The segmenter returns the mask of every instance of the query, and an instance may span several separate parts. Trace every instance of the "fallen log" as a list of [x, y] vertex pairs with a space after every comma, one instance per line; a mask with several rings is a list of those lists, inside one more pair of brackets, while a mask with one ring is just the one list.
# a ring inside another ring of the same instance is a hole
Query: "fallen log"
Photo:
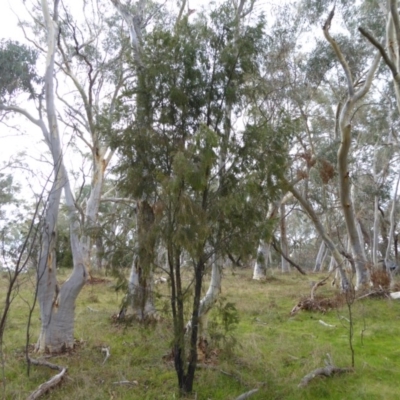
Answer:
[[325, 367], [318, 368], [312, 371], [308, 374], [303, 377], [298, 386], [299, 387], [303, 387], [307, 386], [310, 382], [310, 381], [319, 376], [331, 377], [335, 374], [350, 372], [354, 370], [351, 368], [342, 368], [336, 367], [333, 363], [331, 358], [329, 354], [327, 354], [327, 358], [326, 365]]
[[42, 361], [36, 360], [29, 358], [28, 361], [31, 364], [39, 366], [45, 366], [51, 369], [61, 371], [56, 375], [49, 380], [40, 385], [35, 391], [28, 396], [27, 400], [35, 400], [39, 398], [45, 394], [51, 389], [57, 386], [62, 380], [67, 371], [67, 368], [50, 363], [46, 361]]

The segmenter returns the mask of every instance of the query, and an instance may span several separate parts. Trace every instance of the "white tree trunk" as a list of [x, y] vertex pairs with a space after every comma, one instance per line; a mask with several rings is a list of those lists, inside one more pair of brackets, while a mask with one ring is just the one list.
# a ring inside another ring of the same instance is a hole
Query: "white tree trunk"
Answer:
[[392, 205], [390, 215], [390, 227], [389, 232], [388, 243], [387, 248], [385, 254], [385, 264], [387, 268], [390, 264], [391, 249], [394, 237], [394, 233], [396, 224], [395, 215], [397, 200], [397, 194], [399, 186], [400, 180], [400, 173], [399, 173], [393, 197]]
[[262, 280], [266, 278], [270, 251], [271, 246], [271, 242], [265, 242], [264, 240], [260, 240], [257, 250], [257, 254], [254, 268], [253, 273], [253, 280]]
[[[286, 208], [284, 203], [282, 202], [280, 205], [280, 242], [281, 250], [283, 254], [288, 255], [288, 246], [286, 230]], [[290, 272], [289, 265], [288, 261], [282, 256], [281, 257], [281, 269], [283, 273], [286, 273]]]
[[323, 29], [325, 37], [333, 49], [341, 65], [346, 76], [348, 89], [348, 97], [340, 113], [339, 120], [339, 126], [341, 137], [341, 143], [337, 154], [338, 163], [339, 187], [340, 200], [347, 230], [351, 245], [353, 258], [355, 263], [356, 273], [356, 289], [368, 283], [369, 277], [367, 266], [367, 261], [364, 255], [360, 237], [357, 230], [354, 208], [351, 192], [351, 182], [348, 158], [351, 146], [351, 122], [356, 104], [367, 94], [371, 86], [374, 75], [379, 65], [381, 55], [377, 54], [366, 76], [364, 83], [360, 88], [356, 90], [349, 66], [338, 44], [330, 35], [329, 31], [334, 13], [332, 11], [324, 25]]
[[91, 253], [93, 245], [93, 237], [99, 234], [97, 224], [98, 218], [98, 214], [100, 203], [104, 180], [104, 172], [109, 160], [105, 158], [106, 148], [96, 148], [96, 150], [92, 156], [92, 163], [93, 167], [90, 196], [87, 201], [85, 215], [84, 227], [81, 239], [84, 262], [86, 267], [90, 270], [91, 264]]
[[334, 271], [337, 265], [335, 258], [332, 256], [331, 256], [329, 265], [328, 272], [330, 272]]
[[305, 211], [307, 212], [317, 231], [320, 235], [325, 243], [327, 247], [330, 251], [337, 264], [337, 268], [340, 274], [341, 282], [341, 289], [345, 291], [349, 289], [349, 283], [343, 267], [345, 265], [345, 261], [338, 250], [336, 246], [325, 230], [323, 226], [316, 213], [309, 202], [287, 181], [285, 183], [290, 191], [293, 195], [299, 202]]
[[313, 272], [320, 272], [321, 270], [321, 266], [323, 262], [326, 255], [326, 246], [324, 242], [322, 241], [318, 252], [317, 255], [315, 265]]
[[[49, 130], [41, 122], [41, 128], [52, 155], [56, 176], [47, 210], [42, 243], [42, 250], [38, 268], [38, 298], [41, 314], [41, 330], [37, 346], [38, 351], [45, 351], [58, 352], [66, 348], [72, 348], [74, 344], [74, 317], [75, 301], [86, 280], [86, 270], [78, 237], [79, 225], [76, 214], [75, 206], [66, 170], [64, 166], [58, 129], [58, 125], [54, 97], [54, 64], [56, 37], [58, 33], [57, 22], [58, 11], [56, 7], [52, 18], [49, 11], [47, 0], [41, 0], [43, 14], [47, 32], [47, 42], [48, 50], [46, 63], [45, 84], [45, 93]], [[67, 208], [69, 208], [71, 244], [74, 262], [72, 274], [60, 289], [57, 284], [55, 262], [55, 236], [61, 188], [64, 187]]]

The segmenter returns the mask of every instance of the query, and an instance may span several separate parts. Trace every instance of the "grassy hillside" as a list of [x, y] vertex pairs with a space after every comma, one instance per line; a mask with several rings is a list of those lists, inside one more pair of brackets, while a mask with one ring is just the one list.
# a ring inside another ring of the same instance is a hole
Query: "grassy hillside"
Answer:
[[[234, 399], [240, 394], [254, 388], [261, 389], [250, 399], [399, 399], [398, 384], [400, 380], [400, 301], [367, 298], [356, 302], [353, 307], [354, 325], [355, 372], [327, 378], [317, 378], [304, 388], [298, 388], [299, 381], [313, 369], [324, 366], [327, 352], [331, 355], [335, 364], [340, 367], [348, 367], [351, 363], [349, 344], [348, 311], [346, 306], [323, 314], [302, 311], [291, 317], [290, 312], [299, 299], [310, 295], [310, 282], [319, 280], [323, 275], [300, 276], [296, 271], [286, 276], [277, 272], [265, 282], [251, 281], [251, 270], [225, 270], [222, 295], [224, 299], [210, 317], [207, 357], [201, 352], [201, 368], [196, 372], [195, 392], [191, 398], [201, 400]], [[49, 361], [68, 367], [68, 374], [61, 385], [45, 397], [49, 399], [178, 399], [176, 376], [170, 354], [171, 332], [167, 284], [159, 286], [158, 306], [160, 311], [160, 320], [156, 325], [143, 327], [135, 323], [116, 324], [111, 317], [117, 312], [121, 298], [115, 292], [111, 278], [103, 282], [85, 286], [78, 300], [76, 312], [76, 348], [72, 353], [50, 358]], [[4, 340], [4, 363], [5, 379], [0, 373], [1, 393], [7, 399], [23, 399], [41, 383], [56, 373], [48, 369], [32, 366], [28, 378], [24, 353], [28, 307], [26, 302], [32, 302], [33, 283], [26, 274], [22, 279], [19, 294], [13, 305]], [[235, 303], [239, 319], [235, 330], [224, 331], [221, 322], [221, 314], [228, 303]], [[36, 340], [39, 328], [38, 311], [35, 309], [31, 331], [31, 343]], [[320, 295], [335, 296], [334, 290], [328, 284], [317, 291]], [[6, 280], [3, 275], [0, 279], [0, 299], [3, 299]], [[108, 345], [111, 355], [103, 365], [105, 354], [101, 349]], [[324, 326], [320, 320], [335, 327]]]

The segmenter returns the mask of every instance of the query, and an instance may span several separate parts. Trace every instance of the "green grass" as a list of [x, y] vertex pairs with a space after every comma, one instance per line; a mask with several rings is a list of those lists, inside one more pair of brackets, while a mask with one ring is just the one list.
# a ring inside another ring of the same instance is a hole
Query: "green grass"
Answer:
[[[196, 373], [193, 399], [235, 399], [239, 394], [257, 387], [261, 390], [250, 399], [302, 399], [399, 399], [397, 386], [400, 379], [400, 302], [386, 299], [365, 299], [353, 304], [355, 364], [354, 372], [327, 378], [317, 378], [304, 388], [298, 388], [299, 380], [313, 369], [323, 366], [328, 352], [338, 367], [349, 367], [351, 362], [348, 339], [349, 332], [346, 320], [339, 317], [348, 317], [346, 307], [323, 314], [302, 311], [294, 316], [289, 315], [291, 310], [301, 297], [309, 295], [311, 280], [317, 281], [322, 275], [301, 276], [295, 272], [289, 275], [282, 275], [277, 272], [265, 282], [251, 281], [251, 270], [225, 270], [222, 294], [226, 301], [236, 303], [240, 321], [228, 346], [221, 341], [218, 362], [209, 368], [200, 368]], [[75, 335], [78, 345], [73, 353], [51, 358], [51, 362], [68, 366], [68, 374], [61, 385], [47, 395], [47, 399], [178, 399], [177, 382], [173, 364], [168, 359], [171, 341], [171, 322], [167, 313], [162, 311], [160, 320], [155, 326], [127, 325], [115, 325], [110, 317], [118, 311], [121, 295], [116, 295], [111, 279], [105, 283], [85, 286], [77, 302]], [[54, 371], [32, 366], [29, 378], [27, 374], [24, 352], [28, 308], [25, 301], [32, 301], [33, 284], [25, 275], [21, 281], [20, 291], [12, 306], [4, 339], [5, 399], [23, 399], [40, 384], [54, 375]], [[39, 329], [38, 310], [35, 309], [31, 331], [32, 343], [36, 340]], [[160, 309], [167, 309], [168, 285], [161, 285]], [[334, 295], [334, 290], [328, 285], [318, 289], [317, 294]], [[0, 276], [0, 310], [7, 280]], [[103, 346], [110, 346], [111, 356], [104, 365]], [[114, 384], [123, 380], [136, 381], [137, 385], [130, 386]], [[0, 373], [0, 399], [4, 392], [4, 382]], [[320, 319], [336, 327], [330, 328], [319, 324]]]

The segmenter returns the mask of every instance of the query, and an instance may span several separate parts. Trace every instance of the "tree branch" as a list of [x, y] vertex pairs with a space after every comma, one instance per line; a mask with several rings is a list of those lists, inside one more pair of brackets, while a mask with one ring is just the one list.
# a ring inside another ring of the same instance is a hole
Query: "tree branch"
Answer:
[[398, 73], [397, 69], [394, 63], [392, 62], [387, 53], [381, 44], [367, 31], [364, 28], [360, 27], [358, 29], [360, 33], [370, 41], [370, 43], [378, 49], [385, 62], [390, 69], [392, 73], [395, 79]]
[[398, 58], [397, 59], [397, 70], [399, 70], [400, 68], [400, 23], [398, 9], [398, 4], [397, 0], [390, 0], [390, 11], [395, 31], [396, 38], [397, 44], [397, 51], [396, 53]]
[[340, 64], [341, 64], [346, 76], [348, 87], [349, 96], [352, 97], [354, 94], [354, 87], [352, 75], [348, 64], [337, 42], [330, 36], [329, 30], [331, 26], [331, 22], [334, 16], [335, 6], [330, 13], [323, 27], [324, 36], [331, 45], [335, 53], [339, 60]]

